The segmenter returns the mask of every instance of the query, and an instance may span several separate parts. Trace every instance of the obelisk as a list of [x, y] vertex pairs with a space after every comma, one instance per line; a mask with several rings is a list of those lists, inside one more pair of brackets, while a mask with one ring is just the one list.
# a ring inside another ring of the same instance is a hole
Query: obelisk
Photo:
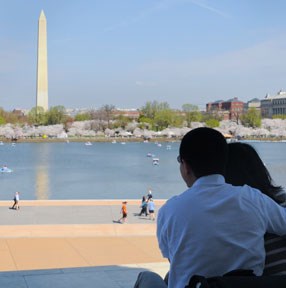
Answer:
[[45, 15], [43, 9], [40, 14], [39, 20], [38, 23], [38, 38], [37, 73], [37, 88], [36, 107], [42, 107], [46, 112], [48, 109], [48, 76], [47, 53], [47, 23]]

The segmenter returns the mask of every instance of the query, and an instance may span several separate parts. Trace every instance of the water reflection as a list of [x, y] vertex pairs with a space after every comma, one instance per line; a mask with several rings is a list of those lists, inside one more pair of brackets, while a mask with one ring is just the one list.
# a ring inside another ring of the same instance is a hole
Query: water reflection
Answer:
[[35, 150], [35, 155], [37, 160], [36, 175], [35, 191], [36, 199], [40, 200], [44, 200], [49, 199], [50, 193], [49, 180], [49, 166], [50, 150], [50, 146], [45, 144], [40, 144], [42, 145], [36, 145]]

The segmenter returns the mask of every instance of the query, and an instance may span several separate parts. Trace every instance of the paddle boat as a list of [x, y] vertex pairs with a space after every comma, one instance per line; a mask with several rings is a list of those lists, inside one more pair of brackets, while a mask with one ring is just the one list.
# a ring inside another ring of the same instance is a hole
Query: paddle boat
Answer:
[[87, 146], [91, 146], [93, 144], [89, 141], [84, 144]]
[[152, 159], [153, 165], [159, 165], [159, 158], [154, 158]]
[[148, 154], [145, 156], [150, 157], [154, 158], [155, 156], [155, 155], [151, 153], [146, 153]]
[[14, 171], [6, 166], [2, 166], [0, 169], [0, 173], [10, 173]]

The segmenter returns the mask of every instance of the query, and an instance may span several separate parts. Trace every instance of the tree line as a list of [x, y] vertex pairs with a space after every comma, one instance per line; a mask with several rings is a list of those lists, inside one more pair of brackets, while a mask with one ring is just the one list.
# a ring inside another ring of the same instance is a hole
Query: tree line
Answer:
[[[63, 124], [67, 130], [73, 121], [80, 121], [95, 120], [93, 130], [103, 131], [107, 128], [112, 129], [121, 128], [125, 129], [128, 124], [135, 120], [118, 112], [114, 105], [107, 104], [98, 109], [92, 109], [86, 112], [77, 114], [73, 117], [67, 115], [66, 110], [64, 106], [55, 106], [46, 111], [41, 107], [34, 107], [29, 111], [28, 115], [15, 114], [14, 112], [8, 112], [0, 107], [0, 125], [9, 123], [14, 124], [26, 124], [38, 126], [45, 126], [59, 124]], [[199, 111], [199, 107], [192, 104], [184, 104], [181, 109], [172, 109], [167, 102], [147, 101], [144, 106], [139, 109], [139, 116], [136, 120], [141, 128], [157, 131], [170, 127], [191, 127], [191, 122], [204, 122], [206, 126], [214, 128], [219, 126], [219, 123], [222, 119], [219, 113], [208, 113]], [[235, 121], [247, 127], [257, 128], [261, 126], [261, 113], [254, 108], [250, 108], [249, 110], [236, 117]]]

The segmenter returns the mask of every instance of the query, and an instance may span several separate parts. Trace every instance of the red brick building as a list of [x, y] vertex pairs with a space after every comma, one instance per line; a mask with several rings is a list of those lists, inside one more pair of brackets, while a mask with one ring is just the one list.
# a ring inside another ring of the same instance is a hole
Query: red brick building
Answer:
[[206, 104], [206, 112], [208, 113], [215, 114], [219, 116], [224, 120], [237, 120], [243, 112], [245, 103], [241, 101], [237, 98], [233, 98], [226, 101], [220, 100]]

